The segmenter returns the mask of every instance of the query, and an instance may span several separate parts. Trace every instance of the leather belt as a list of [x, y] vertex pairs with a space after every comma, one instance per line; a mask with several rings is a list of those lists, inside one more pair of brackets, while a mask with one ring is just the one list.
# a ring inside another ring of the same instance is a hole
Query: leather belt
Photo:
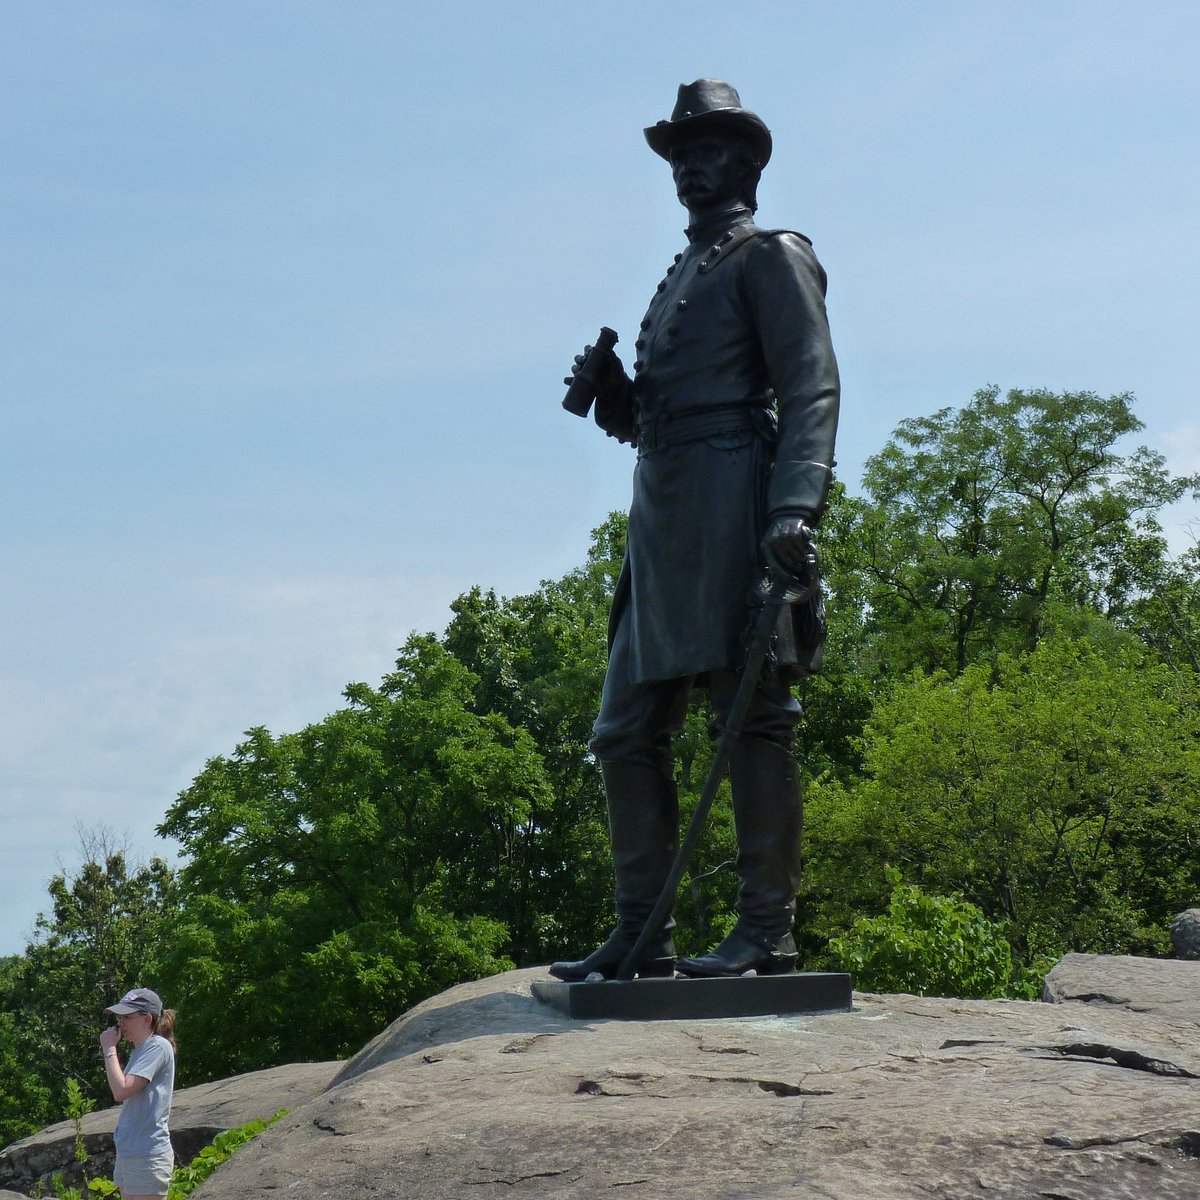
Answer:
[[764, 406], [740, 404], [669, 413], [638, 424], [636, 432], [639, 457], [661, 449], [716, 437], [750, 432], [772, 441], [777, 427], [773, 410]]

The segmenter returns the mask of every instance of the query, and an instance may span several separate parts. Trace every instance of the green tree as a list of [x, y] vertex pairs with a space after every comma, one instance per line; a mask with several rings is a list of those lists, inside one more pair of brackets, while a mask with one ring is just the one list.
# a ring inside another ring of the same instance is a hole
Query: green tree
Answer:
[[[378, 690], [359, 683], [346, 689], [347, 706], [299, 733], [275, 736], [256, 728], [231, 756], [214, 758], [168, 812], [159, 832], [178, 838], [189, 858], [180, 875], [184, 909], [167, 962], [167, 976], [188, 1014], [189, 1053], [181, 1064], [206, 1077], [298, 1060], [349, 1054], [410, 1005], [457, 982], [507, 968], [505, 918], [520, 920], [536, 882], [526, 878], [514, 849], [532, 818], [554, 800], [530, 736], [494, 714], [480, 716], [469, 710], [476, 680], [431, 636], [412, 637]], [[230, 1041], [226, 1034], [231, 1010], [241, 1010], [254, 1026], [254, 1037]]]
[[38, 1051], [37, 1040], [24, 1018], [16, 993], [21, 961], [19, 955], [0, 959], [0, 1147], [36, 1131], [64, 1114], [56, 1105], [57, 1082], [45, 1068]]
[[830, 775], [845, 779], [855, 777], [862, 767], [859, 739], [879, 685], [876, 676], [877, 662], [871, 648], [870, 581], [865, 567], [868, 551], [866, 539], [870, 509], [864, 500], [849, 495], [841, 482], [831, 488], [829, 508], [816, 535], [821, 564], [828, 631], [821, 672], [800, 682], [795, 689], [802, 706], [802, 716], [797, 731], [801, 772], [809, 779]]
[[1158, 563], [1146, 591], [1131, 604], [1121, 622], [1134, 631], [1165, 663], [1200, 674], [1200, 547], [1193, 546], [1176, 560]]
[[812, 789], [808, 813], [810, 876], [805, 897], [816, 928], [826, 936], [847, 930], [856, 915], [882, 907], [888, 863], [917, 885], [939, 894], [959, 893], [1005, 927], [1021, 964], [1068, 949], [1113, 953], [1156, 953], [1168, 950], [1167, 921], [1200, 892], [1200, 861], [1193, 850], [1200, 839], [1200, 693], [1194, 676], [1157, 664], [1143, 651], [1113, 636], [1102, 642], [1047, 637], [1028, 656], [1001, 655], [994, 665], [972, 664], [958, 677], [909, 675], [880, 700], [864, 732], [865, 775], [853, 784], [827, 779]]
[[1157, 514], [1199, 485], [1196, 478], [1170, 476], [1162, 456], [1143, 447], [1122, 454], [1117, 444], [1142, 428], [1127, 394], [1102, 398], [1092, 393], [1008, 392], [988, 387], [965, 406], [902, 422], [883, 450], [868, 461], [863, 478], [869, 502], [857, 516], [853, 537], [862, 554], [851, 570], [861, 575], [861, 596], [880, 674], [912, 669], [962, 671], [972, 661], [991, 658], [997, 650], [1030, 651], [1049, 627], [1084, 612], [1119, 621], [1152, 586], [1167, 554]]

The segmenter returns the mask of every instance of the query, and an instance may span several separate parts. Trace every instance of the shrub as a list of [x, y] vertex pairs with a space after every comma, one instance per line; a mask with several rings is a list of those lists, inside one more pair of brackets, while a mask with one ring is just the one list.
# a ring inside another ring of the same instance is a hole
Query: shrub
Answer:
[[1010, 944], [999, 926], [988, 920], [981, 910], [957, 893], [949, 896], [928, 895], [917, 886], [903, 883], [895, 870], [888, 870], [892, 889], [888, 910], [877, 917], [859, 917], [847, 935], [830, 940], [831, 956], [853, 975], [857, 987], [864, 990], [975, 998], [1010, 996], [1035, 998], [1040, 981], [1037, 970], [1015, 972]]
[[287, 1114], [288, 1110], [280, 1109], [270, 1119], [256, 1118], [239, 1127], [219, 1133], [211, 1144], [203, 1148], [187, 1165], [176, 1168], [171, 1179], [167, 1200], [182, 1200], [190, 1194], [235, 1152], [264, 1130]]

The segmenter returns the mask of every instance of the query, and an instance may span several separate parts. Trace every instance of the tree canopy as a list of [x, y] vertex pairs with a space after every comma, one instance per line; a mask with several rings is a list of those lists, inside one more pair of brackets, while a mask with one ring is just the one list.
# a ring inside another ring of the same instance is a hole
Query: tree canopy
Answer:
[[1172, 477], [1161, 455], [1142, 446], [1123, 454], [1117, 445], [1142, 428], [1127, 394], [1102, 398], [1092, 393], [1008, 392], [988, 387], [965, 406], [902, 422], [882, 451], [868, 460], [864, 474], [865, 502], [856, 508], [848, 533], [856, 552], [849, 570], [866, 609], [867, 629], [880, 672], [962, 670], [978, 657], [1033, 650], [1049, 625], [1100, 617], [1137, 630], [1138, 602], [1159, 584], [1166, 551], [1158, 516], [1163, 508], [1200, 487], [1197, 477]]

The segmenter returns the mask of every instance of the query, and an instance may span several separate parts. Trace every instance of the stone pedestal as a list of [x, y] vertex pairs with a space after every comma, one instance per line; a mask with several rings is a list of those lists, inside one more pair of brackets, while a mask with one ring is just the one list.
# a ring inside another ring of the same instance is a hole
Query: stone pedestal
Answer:
[[852, 1011], [852, 988], [849, 974], [836, 972], [798, 972], [783, 975], [709, 979], [677, 977], [673, 979], [638, 979], [629, 981], [571, 982], [536, 980], [530, 985], [535, 998], [572, 1018], [584, 1020], [605, 1018], [635, 1020], [695, 1019]]

